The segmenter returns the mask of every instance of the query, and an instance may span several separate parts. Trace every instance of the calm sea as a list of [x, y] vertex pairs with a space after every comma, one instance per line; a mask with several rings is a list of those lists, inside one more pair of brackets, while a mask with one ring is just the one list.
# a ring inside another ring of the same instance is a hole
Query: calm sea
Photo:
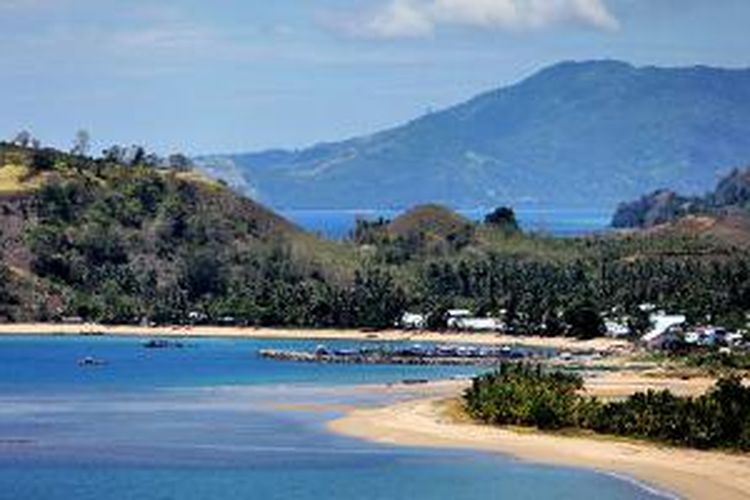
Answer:
[[[258, 349], [283, 347], [308, 348], [314, 343], [216, 339], [192, 340], [182, 349], [146, 350], [136, 338], [32, 338], [0, 337], [0, 499], [137, 499], [141, 500], [188, 499], [348, 499], [506, 499], [657, 498], [657, 494], [631, 482], [585, 470], [528, 464], [499, 456], [470, 452], [382, 446], [330, 434], [325, 429], [325, 422], [339, 414], [327, 404], [375, 404], [399, 397], [361, 389], [355, 384], [392, 382], [411, 377], [435, 378], [472, 373], [470, 368], [288, 364], [258, 358]], [[85, 356], [94, 356], [108, 361], [104, 366], [79, 368], [76, 361]], [[352, 344], [331, 342], [331, 346], [346, 347]], [[323, 410], [309, 409], [312, 402]]]
[[[520, 224], [525, 231], [538, 232], [559, 236], [571, 237], [605, 231], [611, 222], [612, 210], [604, 209], [517, 209], [516, 214]], [[362, 210], [280, 210], [282, 215], [306, 229], [332, 239], [342, 239], [348, 236], [354, 227], [357, 219], [375, 220], [381, 217], [392, 220], [402, 212], [395, 210], [361, 209]], [[457, 212], [474, 221], [481, 221], [492, 209], [478, 209], [457, 210]]]

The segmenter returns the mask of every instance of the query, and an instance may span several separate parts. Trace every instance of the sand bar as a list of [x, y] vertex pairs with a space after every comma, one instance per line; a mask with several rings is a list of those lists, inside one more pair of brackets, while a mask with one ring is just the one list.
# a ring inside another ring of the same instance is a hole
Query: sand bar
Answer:
[[546, 347], [571, 351], [596, 350], [628, 349], [630, 345], [627, 341], [604, 338], [582, 341], [565, 337], [520, 336], [501, 335], [490, 333], [459, 333], [421, 332], [397, 330], [385, 330], [373, 332], [351, 329], [291, 329], [217, 326], [196, 326], [192, 327], [176, 326], [149, 327], [137, 326], [119, 326], [92, 324], [64, 324], [30, 323], [28, 324], [0, 324], [0, 335], [79, 335], [92, 334], [161, 337], [225, 337], [270, 339], [344, 340], [402, 341], [421, 342], [469, 343], [499, 345], [522, 345], [532, 347]]
[[[444, 396], [434, 396], [399, 403], [379, 408], [361, 408], [351, 411], [344, 417], [328, 424], [332, 431], [354, 437], [389, 444], [432, 447], [463, 448], [502, 453], [521, 459], [536, 462], [590, 468], [601, 471], [626, 475], [668, 492], [673, 492], [682, 497], [696, 499], [722, 499], [729, 500], [750, 498], [750, 456], [718, 452], [706, 452], [596, 436], [566, 436], [526, 430], [513, 430], [477, 424], [456, 418], [456, 400], [446, 400]], [[612, 393], [621, 387], [616, 380], [610, 386], [603, 380], [594, 386], [588, 386], [591, 393]], [[706, 382], [702, 381], [691, 386], [685, 392], [696, 392]]]

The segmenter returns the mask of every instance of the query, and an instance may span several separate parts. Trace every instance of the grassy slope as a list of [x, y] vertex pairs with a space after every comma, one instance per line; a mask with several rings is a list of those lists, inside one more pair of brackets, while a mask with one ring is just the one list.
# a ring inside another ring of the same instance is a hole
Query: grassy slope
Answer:
[[43, 176], [33, 174], [29, 168], [22, 164], [7, 164], [0, 167], [0, 195], [28, 193], [39, 188], [44, 180]]

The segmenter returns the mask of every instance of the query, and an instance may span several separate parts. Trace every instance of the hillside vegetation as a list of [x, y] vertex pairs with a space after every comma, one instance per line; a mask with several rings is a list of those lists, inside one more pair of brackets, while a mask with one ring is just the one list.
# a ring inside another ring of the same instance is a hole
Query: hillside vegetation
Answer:
[[154, 322], [165, 323], [202, 322], [278, 326], [335, 327], [390, 327], [408, 310], [428, 313], [431, 328], [445, 328], [444, 311], [463, 306], [480, 315], [499, 316], [517, 333], [567, 334], [585, 337], [602, 334], [603, 316], [630, 316], [636, 329], [645, 327], [637, 305], [648, 302], [687, 314], [691, 321], [717, 320], [728, 326], [744, 326], [750, 303], [750, 264], [747, 247], [719, 233], [645, 231], [567, 239], [520, 232], [512, 210], [500, 206], [481, 223], [473, 223], [439, 205], [420, 206], [393, 220], [361, 221], [348, 241], [326, 241], [307, 233], [262, 206], [187, 168], [164, 168], [110, 154], [96, 159], [53, 151], [2, 145], [3, 158], [13, 158], [10, 169], [24, 169], [24, 188], [0, 195], [0, 250], [0, 316], [10, 321], [57, 320], [67, 317], [118, 323]]
[[587, 430], [605, 434], [652, 440], [669, 444], [703, 449], [718, 448], [750, 451], [750, 388], [743, 386], [741, 376], [730, 376], [719, 379], [709, 391], [698, 397], [677, 397], [667, 390], [638, 392], [621, 401], [604, 402], [578, 393], [583, 387], [583, 380], [579, 375], [546, 371], [540, 366], [502, 364], [496, 372], [477, 377], [465, 394], [465, 405], [471, 416], [483, 422], [498, 425], [521, 425], [553, 430], [567, 428]]
[[125, 165], [109, 161], [68, 155], [52, 150], [35, 150], [2, 144], [2, 158], [9, 162], [0, 167], [6, 189], [0, 199], [0, 220], [5, 296], [14, 296], [4, 304], [5, 315], [15, 319], [49, 320], [71, 315], [99, 321], [131, 323], [144, 319], [167, 322], [183, 322], [191, 310], [216, 318], [241, 312], [252, 304], [254, 316], [284, 314], [279, 303], [294, 304], [282, 295], [305, 292], [296, 290], [336, 275], [326, 271], [327, 263], [347, 258], [340, 250], [333, 260], [327, 249], [327, 245], [272, 212], [195, 171], [162, 169], [141, 165]]

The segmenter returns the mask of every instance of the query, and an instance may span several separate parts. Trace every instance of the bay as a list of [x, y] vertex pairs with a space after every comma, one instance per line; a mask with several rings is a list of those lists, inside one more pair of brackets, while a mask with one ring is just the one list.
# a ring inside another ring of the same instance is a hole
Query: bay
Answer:
[[[322, 365], [277, 362], [257, 357], [259, 348], [308, 348], [315, 342], [224, 339], [189, 339], [183, 348], [146, 350], [138, 338], [0, 337], [0, 499], [263, 499], [496, 499], [659, 498], [659, 494], [636, 483], [588, 470], [530, 464], [494, 454], [380, 445], [331, 434], [326, 429], [326, 422], [342, 414], [342, 406], [384, 404], [404, 397], [401, 393], [376, 389], [408, 377], [440, 378], [473, 373], [475, 368], [400, 366]], [[75, 360], [86, 354], [107, 360], [106, 366], [80, 367]], [[331, 347], [356, 347], [354, 342], [330, 342]]]

